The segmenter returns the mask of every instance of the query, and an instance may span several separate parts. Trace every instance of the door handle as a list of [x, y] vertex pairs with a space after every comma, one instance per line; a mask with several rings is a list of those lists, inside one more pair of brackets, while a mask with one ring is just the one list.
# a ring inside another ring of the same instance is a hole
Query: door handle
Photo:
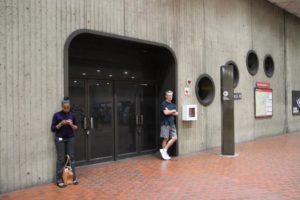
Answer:
[[87, 130], [87, 119], [88, 118], [84, 117], [84, 122], [83, 126], [84, 124], [84, 129]]
[[139, 125], [139, 117], [140, 116], [136, 115], [136, 125]]
[[141, 117], [141, 125], [143, 125], [143, 115], [139, 116]]
[[94, 129], [94, 121], [92, 116], [90, 119], [90, 125], [91, 129]]

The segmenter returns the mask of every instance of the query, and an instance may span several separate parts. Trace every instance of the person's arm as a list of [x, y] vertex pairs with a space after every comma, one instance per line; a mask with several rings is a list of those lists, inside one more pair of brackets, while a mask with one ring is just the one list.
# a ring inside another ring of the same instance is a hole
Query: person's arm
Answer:
[[55, 132], [61, 128], [65, 123], [65, 120], [64, 120], [60, 122], [58, 122], [57, 116], [54, 114], [52, 121], [51, 127], [51, 131], [54, 132]]
[[72, 122], [72, 126], [71, 126], [73, 130], [77, 130], [78, 129], [77, 120], [74, 114], [74, 118]]
[[178, 116], [178, 111], [174, 110], [176, 111], [173, 113], [173, 116]]
[[74, 124], [72, 123], [74, 122], [70, 122], [69, 124], [73, 130], [77, 130], [78, 128], [78, 126]]
[[77, 130], [78, 128], [75, 116], [74, 116], [73, 120], [69, 119], [71, 120], [67, 120], [68, 125], [74, 130]]
[[56, 126], [57, 124], [57, 120], [55, 115], [53, 115], [51, 126], [51, 130], [52, 132], [56, 132], [57, 130]]
[[166, 106], [165, 109], [163, 111], [164, 114], [167, 115], [173, 115], [178, 111], [174, 110], [169, 110]]
[[66, 124], [67, 124], [66, 120], [63, 120], [55, 126], [57, 130], [59, 129]]
[[170, 115], [170, 113], [168, 109], [165, 105], [164, 103], [165, 102], [161, 103], [161, 112], [165, 115]]
[[175, 112], [174, 111], [173, 116], [178, 116], [177, 106], [176, 105], [174, 110]]
[[[74, 118], [73, 122], [74, 126], [73, 130], [76, 130], [78, 129], [78, 126], [76, 116], [74, 114]], [[75, 128], [76, 129], [74, 129], [74, 128]]]

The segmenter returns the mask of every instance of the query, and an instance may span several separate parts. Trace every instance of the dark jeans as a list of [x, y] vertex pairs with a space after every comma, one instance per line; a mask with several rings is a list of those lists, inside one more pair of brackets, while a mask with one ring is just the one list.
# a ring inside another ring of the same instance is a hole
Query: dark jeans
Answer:
[[71, 165], [74, 175], [73, 180], [75, 180], [76, 179], [74, 161], [74, 137], [70, 138], [64, 139], [60, 141], [58, 137], [55, 137], [55, 141], [57, 153], [56, 173], [56, 182], [58, 183], [62, 182], [62, 173], [64, 165], [65, 165], [66, 157], [67, 153], [70, 156], [71, 160]]

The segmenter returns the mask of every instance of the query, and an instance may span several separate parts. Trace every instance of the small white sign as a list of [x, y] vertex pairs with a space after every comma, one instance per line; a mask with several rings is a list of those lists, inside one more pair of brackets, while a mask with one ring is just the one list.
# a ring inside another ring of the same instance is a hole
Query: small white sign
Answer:
[[197, 105], [183, 105], [182, 116], [182, 120], [185, 121], [193, 121], [197, 120]]
[[223, 96], [227, 97], [229, 95], [228, 91], [224, 91], [223, 94]]

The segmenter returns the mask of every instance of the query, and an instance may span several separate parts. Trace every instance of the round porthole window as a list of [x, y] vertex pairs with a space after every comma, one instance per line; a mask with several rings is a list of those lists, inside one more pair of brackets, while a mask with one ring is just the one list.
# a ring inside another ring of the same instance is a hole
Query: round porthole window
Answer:
[[232, 65], [233, 67], [233, 80], [234, 78], [233, 82], [234, 88], [236, 88], [239, 82], [239, 71], [237, 66], [235, 62], [231, 61], [229, 61], [225, 64], [228, 65]]
[[198, 100], [202, 105], [206, 106], [210, 105], [213, 101], [215, 96], [215, 87], [214, 83], [212, 79], [209, 75], [205, 74], [203, 74], [197, 79], [196, 86], [196, 95]]
[[267, 55], [264, 60], [264, 70], [267, 77], [271, 78], [273, 76], [274, 72], [274, 63], [273, 58], [269, 55]]
[[256, 53], [254, 53], [256, 52], [252, 50], [250, 51], [249, 51], [247, 55], [246, 62], [247, 68], [249, 73], [253, 76], [257, 74], [259, 65], [259, 61]]

